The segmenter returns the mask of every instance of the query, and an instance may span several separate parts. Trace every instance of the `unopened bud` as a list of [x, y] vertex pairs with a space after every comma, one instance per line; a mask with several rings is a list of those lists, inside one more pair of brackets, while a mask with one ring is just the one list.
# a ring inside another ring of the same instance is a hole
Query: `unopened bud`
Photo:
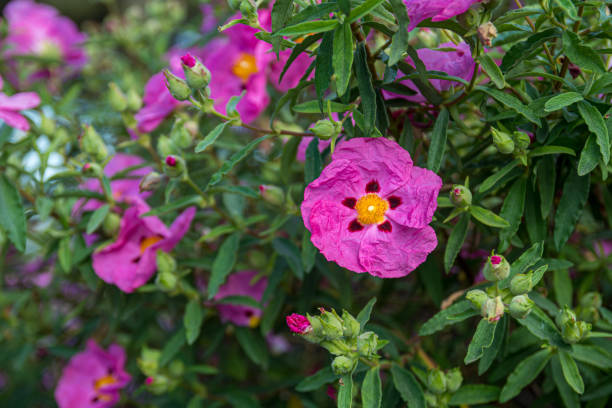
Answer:
[[526, 274], [518, 274], [513, 277], [510, 284], [510, 289], [513, 295], [520, 295], [528, 293], [533, 289], [533, 272], [530, 272]]
[[250, 0], [243, 0], [240, 4], [240, 11], [244, 19], [248, 20], [250, 25], [254, 26], [258, 26], [259, 24], [257, 9], [256, 5]]
[[526, 295], [519, 295], [514, 297], [513, 297], [509, 305], [509, 312], [511, 316], [517, 319], [522, 319], [526, 317], [531, 311], [535, 303]]
[[513, 133], [513, 138], [515, 145], [519, 150], [523, 151], [528, 148], [531, 143], [531, 139], [527, 133], [520, 131], [516, 131], [514, 132]]
[[462, 185], [453, 185], [450, 194], [450, 200], [455, 206], [460, 207], [469, 206], [472, 202], [472, 195], [469, 189]]
[[320, 339], [324, 337], [325, 336], [322, 322], [320, 317], [307, 314], [307, 318], [312, 328], [312, 332], [313, 340]]
[[340, 319], [336, 314], [334, 310], [330, 312], [323, 310], [321, 314], [321, 321], [325, 337], [330, 340], [341, 338], [343, 334], [343, 330], [342, 323]]
[[166, 157], [170, 155], [178, 154], [179, 150], [174, 144], [171, 139], [166, 136], [160, 136], [158, 140], [157, 147], [158, 154], [162, 157]]
[[332, 368], [333, 372], [337, 375], [342, 375], [350, 373], [356, 365], [356, 361], [348, 357], [340, 355], [334, 358], [332, 362]]
[[137, 111], [142, 107], [142, 99], [140, 95], [134, 89], [130, 89], [126, 95], [127, 99], [127, 105], [130, 111], [136, 112]]
[[494, 298], [490, 298], [483, 304], [482, 311], [482, 316], [492, 323], [497, 321], [503, 316], [505, 308], [500, 295]]
[[285, 201], [285, 194], [282, 188], [276, 186], [270, 185], [260, 185], [259, 189], [261, 196], [265, 202], [277, 206], [282, 206]]
[[302, 335], [309, 333], [313, 330], [311, 325], [308, 319], [304, 316], [299, 314], [293, 313], [293, 314], [286, 316], [286, 322], [290, 330], [294, 333]]
[[190, 147], [193, 141], [191, 133], [186, 129], [184, 120], [177, 120], [174, 124], [171, 130], [170, 138], [174, 145], [181, 149], [185, 149]]
[[357, 348], [360, 355], [367, 358], [375, 356], [377, 352], [378, 346], [378, 336], [373, 332], [369, 331], [359, 335], [357, 338]]
[[173, 74], [169, 70], [165, 69], [163, 73], [166, 79], [166, 85], [171, 94], [176, 100], [181, 101], [187, 100], [191, 95], [191, 90], [186, 81]]
[[168, 253], [161, 250], [156, 251], [156, 260], [157, 270], [162, 273], [175, 274], [177, 269], [177, 264], [175, 259]]
[[478, 37], [483, 45], [488, 46], [486, 47], [491, 47], [493, 38], [497, 37], [497, 30], [493, 23], [489, 21], [489, 22], [483, 24], [479, 26], [477, 31]]
[[559, 310], [559, 311], [555, 319], [557, 325], [560, 329], [564, 327], [567, 323], [571, 323], [576, 321], [576, 315], [568, 306], [564, 306], [563, 309]]
[[510, 272], [510, 266], [507, 260], [501, 255], [494, 254], [489, 257], [483, 269], [483, 273], [485, 278], [492, 282], [502, 280], [508, 277]]
[[474, 289], [469, 291], [466, 295], [466, 299], [470, 301], [475, 309], [480, 311], [489, 298], [489, 296], [482, 290], [478, 289]]
[[602, 305], [602, 298], [600, 293], [596, 292], [589, 292], [580, 298], [580, 306], [585, 307], [593, 307], [599, 309]]
[[100, 136], [93, 127], [89, 125], [85, 127], [84, 133], [81, 138], [81, 149], [95, 159], [100, 162], [104, 161], [108, 155], [108, 151], [104, 142]]
[[342, 316], [343, 326], [343, 334], [345, 338], [351, 338], [355, 337], [359, 335], [361, 329], [360, 324], [347, 310], [343, 310]]
[[82, 170], [85, 175], [95, 177], [101, 177], [103, 173], [103, 171], [100, 165], [94, 162], [88, 162], [83, 165]]
[[178, 156], [168, 155], [164, 161], [164, 173], [170, 177], [179, 177], [184, 175], [186, 169], [184, 161], [181, 157]]
[[117, 214], [113, 212], [109, 212], [106, 216], [102, 224], [103, 231], [107, 236], [111, 237], [116, 235], [120, 228], [121, 218]]
[[340, 133], [341, 129], [341, 124], [333, 122], [327, 119], [323, 119], [316, 122], [310, 129], [319, 139], [324, 140], [330, 139], [336, 136]]
[[493, 138], [493, 142], [499, 152], [503, 154], [510, 154], [514, 152], [515, 146], [514, 142], [512, 138], [509, 134], [498, 130], [494, 128], [491, 128]]
[[211, 76], [210, 71], [200, 62], [201, 61], [190, 54], [186, 54], [181, 57], [182, 65], [186, 81], [189, 87], [194, 90], [199, 90], [208, 86], [210, 82]]
[[118, 85], [113, 82], [109, 83], [109, 92], [108, 96], [110, 105], [116, 111], [121, 112], [125, 111], [128, 107], [128, 102], [126, 96], [123, 92]]
[[594, 307], [590, 306], [585, 307], [579, 306], [576, 311], [577, 317], [581, 320], [591, 323], [595, 324], [599, 321], [600, 315], [598, 309]]
[[155, 283], [158, 288], [163, 291], [172, 291], [176, 288], [178, 281], [178, 277], [171, 273], [163, 272], [159, 271], [156, 276]]
[[568, 321], [562, 328], [562, 334], [563, 338], [567, 343], [574, 344], [579, 342], [582, 340], [590, 333], [592, 326], [591, 324], [583, 321], [578, 321], [574, 322]]
[[450, 370], [446, 373], [446, 377], [447, 391], [453, 393], [457, 391], [461, 386], [463, 381], [463, 377], [459, 367], [457, 367]]
[[436, 394], [442, 394], [447, 391], [446, 375], [439, 369], [436, 368], [429, 371], [427, 378], [427, 386], [432, 393]]
[[162, 183], [164, 177], [160, 174], [156, 172], [151, 172], [142, 178], [139, 184], [139, 190], [141, 193], [147, 191], [153, 191], [157, 189]]
[[40, 128], [42, 132], [43, 133], [49, 136], [53, 135], [55, 131], [56, 127], [56, 125], [55, 120], [46, 115], [42, 115]]
[[162, 351], [145, 347], [141, 351], [140, 358], [137, 359], [137, 363], [139, 367], [143, 374], [149, 377], [153, 377], [157, 374], [159, 367], [159, 361], [161, 356], [161, 352]]

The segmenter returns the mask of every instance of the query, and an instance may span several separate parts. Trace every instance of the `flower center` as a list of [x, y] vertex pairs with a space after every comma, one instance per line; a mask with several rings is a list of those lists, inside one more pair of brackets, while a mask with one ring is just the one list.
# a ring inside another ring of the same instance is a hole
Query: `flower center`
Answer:
[[140, 254], [142, 255], [145, 251], [147, 249], [151, 246], [155, 244], [163, 239], [163, 237], [157, 235], [155, 236], [147, 237], [142, 240], [140, 244]]
[[249, 324], [248, 322], [249, 327], [254, 328], [258, 326], [261, 320], [259, 316], [253, 315], [249, 320]]
[[96, 399], [98, 401], [108, 402], [112, 400], [112, 396], [100, 392], [100, 388], [102, 388], [106, 386], [111, 385], [117, 382], [116, 378], [111, 375], [106, 375], [96, 380], [94, 384], [94, 388], [97, 394]]
[[250, 76], [258, 72], [256, 60], [254, 55], [250, 54], [242, 53], [238, 59], [234, 64], [232, 71], [234, 75], [240, 78], [243, 82], [247, 82]]
[[385, 220], [384, 216], [389, 207], [389, 203], [376, 194], [366, 194], [358, 200], [355, 206], [357, 213], [357, 218], [360, 223], [364, 225], [377, 224], [381, 223]]

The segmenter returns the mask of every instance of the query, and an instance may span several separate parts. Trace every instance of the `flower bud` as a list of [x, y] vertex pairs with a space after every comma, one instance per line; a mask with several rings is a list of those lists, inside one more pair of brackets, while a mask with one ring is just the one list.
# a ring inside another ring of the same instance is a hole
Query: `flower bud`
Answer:
[[501, 255], [494, 254], [489, 257], [483, 269], [483, 273], [485, 278], [492, 282], [502, 280], [508, 277], [510, 272], [510, 266], [507, 260]]
[[503, 316], [505, 308], [500, 295], [496, 297], [494, 298], [489, 298], [483, 305], [481, 313], [482, 313], [482, 316], [492, 323], [497, 321]]
[[535, 303], [526, 295], [519, 295], [513, 297], [509, 305], [509, 312], [511, 316], [517, 319], [522, 319], [526, 317], [531, 311]]
[[[335, 340], [324, 340], [319, 342], [319, 345], [327, 350], [330, 354], [335, 355], [344, 355], [347, 351], [347, 347], [344, 342], [340, 338]], [[308, 339], [309, 335], [306, 335], [305, 338]], [[312, 341], [315, 343], [317, 341]]]
[[598, 309], [594, 307], [585, 307], [579, 306], [576, 311], [577, 315], [579, 319], [593, 324], [598, 322], [600, 317]]
[[474, 309], [478, 310], [482, 310], [483, 305], [486, 303], [489, 297], [483, 290], [477, 289], [468, 291], [465, 298], [471, 302]]
[[142, 106], [142, 99], [138, 93], [134, 89], [130, 89], [127, 94], [126, 96], [127, 100], [127, 105], [129, 110], [134, 112], [139, 110]]
[[118, 112], [122, 112], [126, 110], [128, 106], [128, 102], [126, 96], [123, 92], [118, 85], [113, 82], [109, 83], [109, 92], [108, 96], [109, 102], [111, 106], [114, 110]]
[[163, 291], [171, 291], [175, 290], [178, 282], [178, 278], [175, 274], [159, 271], [156, 276], [155, 283], [158, 288]]
[[181, 101], [187, 100], [191, 95], [191, 90], [185, 81], [172, 73], [169, 70], [165, 69], [163, 73], [166, 79], [166, 85], [171, 94], [176, 100]]
[[98, 164], [94, 162], [88, 162], [88, 163], [83, 164], [82, 171], [85, 175], [94, 177], [98, 178], [102, 176], [103, 172], [102, 167]]
[[316, 122], [310, 129], [319, 139], [324, 140], [330, 139], [336, 136], [340, 133], [341, 129], [341, 125], [339, 123], [335, 123], [327, 119], [323, 119]]
[[55, 120], [52, 118], [46, 115], [41, 115], [41, 121], [40, 130], [45, 134], [49, 136], [53, 135], [55, 133], [56, 125]]
[[591, 324], [583, 321], [577, 321], [573, 322], [569, 320], [562, 328], [562, 334], [563, 338], [567, 343], [574, 344], [579, 342], [582, 340], [590, 333], [592, 326]]
[[181, 57], [182, 67], [185, 74], [185, 78], [188, 85], [192, 90], [199, 90], [208, 86], [211, 78], [211, 72], [202, 64], [200, 60], [188, 53]]
[[345, 338], [352, 338], [358, 336], [361, 330], [359, 322], [347, 311], [343, 310], [342, 316], [343, 324], [343, 334]]
[[160, 136], [158, 140], [157, 147], [158, 154], [162, 157], [165, 157], [179, 153], [179, 151], [174, 144], [171, 139], [166, 136]]
[[151, 349], [144, 347], [142, 348], [140, 358], [137, 359], [137, 363], [142, 373], [147, 376], [152, 377], [156, 375], [159, 368], [159, 362], [161, 355], [161, 350]]
[[463, 377], [459, 367], [457, 367], [450, 370], [446, 373], [446, 377], [447, 391], [453, 393], [457, 391], [461, 386], [463, 381]]
[[483, 24], [479, 26], [477, 31], [478, 37], [483, 45], [488, 46], [486, 47], [491, 47], [493, 38], [497, 37], [497, 30], [493, 23], [489, 21], [489, 22]]
[[184, 120], [176, 120], [171, 130], [170, 138], [174, 145], [181, 149], [185, 149], [190, 147], [193, 141], [192, 137], [190, 132], [186, 129]]
[[446, 377], [444, 373], [436, 368], [429, 371], [427, 378], [427, 386], [432, 393], [436, 394], [443, 394], [447, 389]]
[[156, 251], [156, 260], [157, 270], [162, 273], [175, 274], [177, 270], [177, 264], [174, 258], [168, 253], [161, 250]]
[[164, 178], [161, 174], [153, 171], [146, 175], [142, 178], [139, 184], [139, 189], [140, 193], [147, 191], [153, 191], [157, 189], [161, 185]]
[[333, 372], [337, 375], [342, 375], [350, 373], [353, 369], [356, 364], [356, 360], [354, 360], [348, 357], [342, 355], [334, 358], [332, 362], [332, 368]]
[[308, 319], [304, 316], [299, 314], [293, 313], [293, 314], [286, 316], [286, 322], [290, 330], [294, 333], [302, 335], [312, 331], [312, 327]]
[[424, 397], [425, 395], [425, 400], [428, 406], [434, 408], [439, 408], [438, 397], [428, 392], [425, 392]]
[[532, 290], [533, 286], [533, 272], [530, 272], [526, 274], [518, 274], [513, 277], [510, 284], [510, 289], [513, 295], [520, 295], [528, 293]]
[[492, 127], [491, 130], [493, 138], [493, 142], [499, 152], [503, 154], [510, 154], [514, 152], [515, 145], [513, 140], [511, 136], [504, 132], [498, 130]]
[[275, 206], [282, 206], [285, 201], [285, 194], [282, 188], [276, 186], [270, 185], [260, 185], [259, 188], [260, 193], [263, 200], [268, 203]]
[[343, 334], [343, 329], [341, 320], [337, 316], [334, 310], [330, 312], [322, 310], [321, 317], [321, 321], [323, 329], [324, 334], [327, 339], [331, 340], [340, 338]]
[[472, 201], [472, 195], [469, 189], [462, 185], [453, 185], [452, 189], [450, 193], [450, 199], [453, 204], [458, 207], [463, 207], [471, 205]]
[[559, 311], [555, 319], [557, 325], [560, 329], [564, 327], [567, 323], [575, 322], [576, 320], [576, 316], [574, 312], [567, 306], [564, 306], [563, 309], [559, 310]]
[[597, 309], [599, 309], [602, 305], [602, 298], [600, 293], [596, 292], [589, 292], [580, 298], [580, 306], [585, 307], [593, 307]]
[[81, 149], [95, 159], [100, 162], [104, 161], [108, 155], [108, 151], [104, 142], [100, 136], [92, 126], [87, 125], [81, 138]]
[[115, 236], [118, 232], [120, 227], [121, 219], [117, 214], [113, 212], [109, 212], [103, 221], [102, 226], [103, 231], [106, 235], [110, 237]]
[[307, 314], [306, 316], [311, 325], [312, 329], [313, 340], [323, 338], [324, 336], [324, 331], [322, 322], [320, 317]]
[[185, 172], [186, 169], [184, 161], [181, 157], [177, 156], [170, 155], [165, 158], [163, 169], [164, 167], [164, 173], [170, 177], [174, 177], [173, 178], [182, 176]]
[[373, 332], [369, 331], [359, 335], [357, 338], [357, 348], [360, 355], [364, 357], [371, 357], [376, 356], [378, 349], [378, 345], [379, 341], [378, 336]]
[[160, 395], [165, 393], [169, 391], [172, 387], [173, 381], [167, 376], [163, 374], [156, 374], [156, 375], [148, 377], [146, 383], [148, 391], [156, 395]]
[[256, 5], [252, 1], [248, 0], [243, 0], [240, 4], [240, 11], [243, 18], [247, 20], [251, 26], [258, 26], [259, 24], [257, 9]]
[[515, 145], [519, 150], [523, 151], [528, 148], [531, 143], [531, 140], [528, 134], [524, 132], [520, 131], [517, 131], [513, 132], [513, 137]]

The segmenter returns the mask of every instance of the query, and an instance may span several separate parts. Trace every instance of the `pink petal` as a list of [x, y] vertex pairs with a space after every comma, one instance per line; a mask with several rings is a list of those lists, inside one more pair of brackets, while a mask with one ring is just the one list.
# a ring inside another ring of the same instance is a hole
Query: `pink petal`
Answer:
[[4, 120], [8, 126], [24, 131], [30, 130], [30, 125], [28, 121], [21, 114], [7, 110], [0, 109], [0, 119]]

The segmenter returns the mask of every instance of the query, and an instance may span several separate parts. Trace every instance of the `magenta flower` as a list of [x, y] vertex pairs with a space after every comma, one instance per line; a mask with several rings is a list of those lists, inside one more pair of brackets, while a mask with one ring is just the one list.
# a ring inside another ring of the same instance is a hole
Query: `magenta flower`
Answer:
[[286, 322], [289, 328], [293, 333], [300, 334], [305, 334], [312, 330], [312, 326], [308, 320], [305, 316], [299, 314], [293, 313], [293, 314], [286, 316]]
[[[27, 92], [19, 93], [9, 96], [1, 92], [0, 93], [0, 120], [4, 120], [8, 126], [25, 131], [29, 130], [30, 125], [26, 118], [19, 111], [34, 108], [40, 104], [40, 97], [35, 92]], [[0, 91], [3, 87], [3, 80], [1, 75], [0, 78]]]
[[413, 166], [411, 156], [395, 142], [382, 138], [356, 138], [345, 141], [336, 148], [331, 161], [319, 177], [307, 186], [301, 208], [302, 216], [306, 227], [311, 233], [311, 240], [329, 261], [335, 261], [341, 266], [358, 273], [367, 272], [375, 276], [386, 278], [405, 276], [421, 264], [437, 245], [437, 239], [434, 231], [429, 225], [437, 205], [437, 196], [443, 182], [436, 174], [428, 170]]
[[80, 70], [87, 61], [87, 55], [81, 44], [87, 39], [85, 34], [81, 33], [75, 23], [68, 18], [60, 15], [54, 7], [43, 4], [39, 4], [29, 0], [13, 0], [4, 8], [4, 15], [8, 24], [8, 34], [3, 43], [6, 49], [5, 56], [26, 55], [49, 56], [58, 57], [73, 70]]
[[120, 390], [129, 383], [131, 377], [124, 369], [126, 358], [124, 349], [118, 345], [113, 344], [106, 350], [100, 348], [94, 340], [89, 339], [85, 350], [73, 356], [63, 370], [62, 375], [55, 390], [55, 400], [60, 408], [104, 408], [113, 406], [118, 402]]
[[196, 211], [195, 207], [190, 207], [177, 217], [169, 229], [164, 225], [160, 219], [154, 216], [141, 216], [150, 210], [149, 206], [143, 201], [135, 198], [131, 207], [126, 210], [121, 221], [119, 234], [115, 242], [96, 251], [92, 256], [94, 272], [105, 282], [118, 286], [123, 292], [130, 293], [146, 283], [156, 271], [156, 250], [167, 252], [171, 251], [188, 231]]
[[[310, 143], [314, 138], [306, 136], [307, 137], [302, 137], [297, 150], [296, 159], [301, 162], [305, 162], [306, 151]], [[319, 140], [318, 144], [318, 148], [321, 153], [331, 144], [331, 138], [326, 140]]]
[[[116, 201], [123, 202], [128, 202], [138, 198], [145, 199], [152, 193], [146, 192], [140, 193], [139, 188], [140, 179], [152, 171], [151, 167], [142, 167], [131, 171], [123, 178], [110, 181], [110, 185], [113, 197]], [[107, 164], [104, 169], [104, 174], [110, 179], [117, 173], [134, 166], [140, 165], [145, 162], [138, 156], [120, 153], [117, 153]], [[87, 200], [81, 199], [74, 204], [72, 212], [75, 215], [82, 211], [93, 211], [102, 206], [104, 204], [98, 200], [92, 199]], [[89, 178], [86, 182], [80, 185], [80, 189], [103, 193], [103, 190], [98, 179]]]
[[299, 55], [288, 69], [280, 82], [279, 81], [282, 71], [288, 59], [291, 54], [291, 50], [284, 50], [279, 52], [279, 58], [278, 61], [275, 55], [269, 67], [268, 77], [275, 88], [281, 92], [286, 92], [298, 85], [300, 80], [312, 62], [312, 58], [307, 54], [303, 53]]
[[415, 28], [420, 22], [430, 18], [435, 22], [439, 21], [443, 21], [464, 13], [474, 4], [483, 0], [403, 0], [407, 7], [407, 11], [410, 21], [408, 32]]
[[[260, 278], [254, 283], [253, 278], [257, 275], [257, 271], [251, 270], [245, 270], [233, 274], [229, 276], [225, 284], [220, 287], [213, 300], [218, 301], [230, 296], [247, 296], [252, 298], [260, 303], [267, 285], [267, 277]], [[256, 327], [259, 323], [262, 313], [261, 309], [248, 306], [229, 304], [217, 304], [216, 307], [219, 313], [222, 322], [230, 322], [238, 326], [243, 326]]]

